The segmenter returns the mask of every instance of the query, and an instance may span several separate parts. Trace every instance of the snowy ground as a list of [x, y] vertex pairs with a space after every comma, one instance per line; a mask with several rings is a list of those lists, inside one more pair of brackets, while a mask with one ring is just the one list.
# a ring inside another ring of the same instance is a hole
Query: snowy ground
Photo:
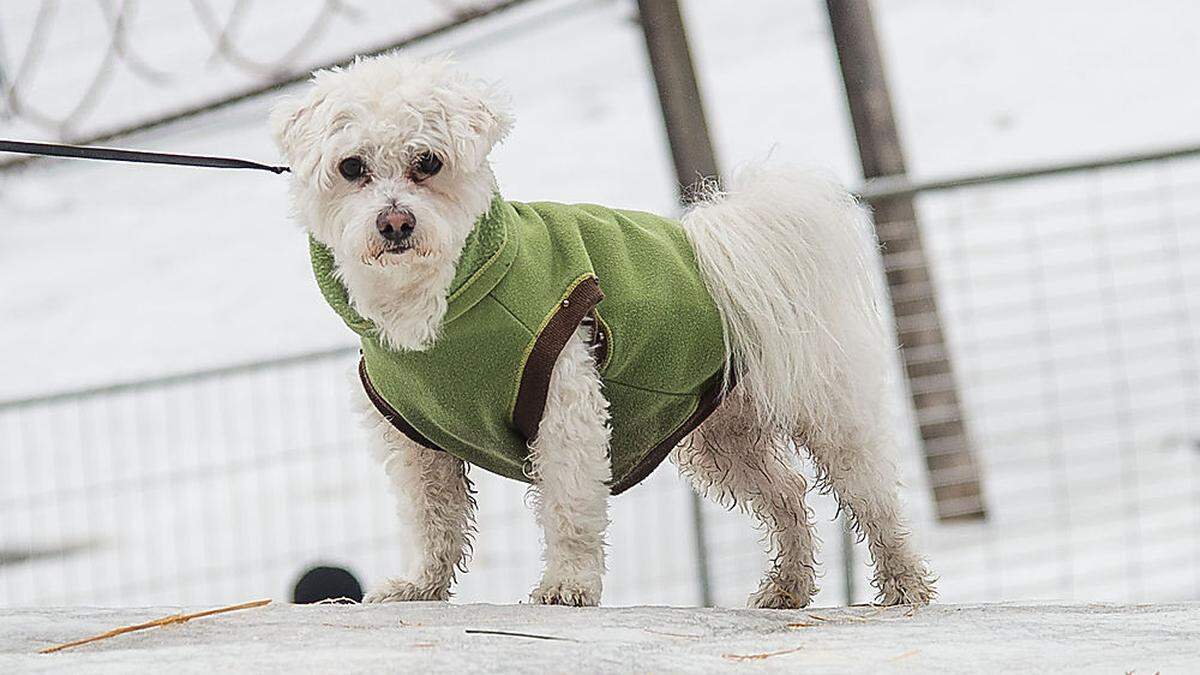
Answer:
[[[926, 485], [910, 439], [901, 439], [910, 504], [948, 600], [1043, 598], [1123, 600], [1200, 599], [1200, 455], [1193, 446], [1200, 414], [1200, 161], [1180, 162], [922, 199], [922, 218], [993, 513], [986, 524], [939, 526], [929, 520]], [[399, 571], [405, 558], [380, 472], [366, 457], [345, 405], [344, 356], [264, 372], [0, 412], [0, 548], [31, 552], [68, 548], [72, 553], [0, 566], [0, 605], [209, 603], [263, 594], [281, 598], [302, 566], [320, 561], [345, 563], [369, 582]], [[263, 174], [44, 162], [24, 172], [0, 174], [0, 399], [351, 345], [350, 336], [314, 290], [300, 232], [287, 220], [282, 179]], [[1188, 84], [1200, 55], [1200, 5], [1184, 1], [1063, 3], [895, 0], [876, 3], [913, 173], [927, 176], [1195, 142], [1200, 98]], [[675, 208], [670, 164], [630, 2], [547, 2], [428, 47], [457, 48], [468, 67], [507, 83], [519, 123], [495, 161], [506, 195], [520, 199], [582, 200], [668, 212]], [[739, 8], [715, 1], [684, 3], [718, 150], [726, 167], [764, 156], [827, 165], [854, 184], [853, 149], [820, 2], [762, 1]], [[668, 467], [615, 504], [607, 604], [692, 603], [696, 598], [686, 492]], [[539, 572], [537, 535], [518, 485], [481, 477], [482, 535], [460, 598], [508, 603], [522, 598]], [[128, 139], [128, 146], [274, 158], [263, 124], [269, 101], [251, 101], [198, 120]], [[764, 559], [744, 518], [709, 510], [709, 539], [718, 603], [739, 605], [754, 585]], [[251, 80], [216, 67], [157, 91], [124, 79], [83, 126], [100, 128]], [[408, 30], [431, 17], [421, 14], [407, 25], [395, 17], [334, 22], [315, 55], [340, 53], [377, 40], [391, 22]], [[842, 600], [838, 535], [829, 499], [813, 498], [826, 551], [823, 604]], [[152, 24], [139, 33], [143, 50], [182, 59], [195, 46], [158, 26], [175, 5], [142, 3]], [[65, 43], [46, 53], [61, 73], [87, 72], [81, 50]], [[45, 106], [72, 99], [51, 77], [36, 90]], [[12, 48], [23, 9], [4, 7], [6, 44]], [[249, 41], [266, 49], [271, 22], [262, 19]], [[35, 135], [36, 129], [0, 121], [4, 133]]]
[[[418, 603], [388, 606], [269, 606], [118, 637], [55, 654], [36, 655], [38, 649], [179, 612], [178, 608], [105, 610], [83, 609], [16, 610], [0, 613], [0, 671], [47, 672], [67, 668], [95, 673], [169, 672], [176, 673], [246, 672], [341, 673], [397, 671], [442, 672], [692, 672], [736, 671], [829, 673], [1102, 672], [1190, 672], [1200, 666], [1200, 604], [1141, 605], [946, 605], [919, 609], [863, 607], [798, 611], [709, 610], [639, 607], [600, 609]], [[555, 639], [472, 633], [481, 630], [527, 633]]]

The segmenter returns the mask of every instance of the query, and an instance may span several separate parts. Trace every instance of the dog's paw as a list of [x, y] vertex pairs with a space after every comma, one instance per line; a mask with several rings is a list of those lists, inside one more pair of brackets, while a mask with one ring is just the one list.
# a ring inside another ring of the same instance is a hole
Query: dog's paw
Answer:
[[543, 580], [541, 584], [531, 593], [530, 598], [533, 603], [547, 605], [560, 605], [581, 607], [586, 606], [598, 606], [601, 590], [598, 584], [593, 586], [582, 582], [573, 580], [551, 581]]
[[921, 565], [916, 568], [896, 574], [886, 575], [877, 575], [874, 584], [879, 590], [877, 598], [878, 603], [885, 606], [900, 605], [926, 605], [935, 599], [937, 594], [932, 575]]
[[448, 589], [423, 587], [408, 581], [399, 579], [389, 579], [382, 585], [366, 595], [363, 600], [364, 603], [384, 603], [418, 601], [448, 601], [450, 595]]
[[749, 596], [747, 605], [752, 608], [765, 609], [796, 609], [808, 606], [817, 590], [813, 579], [783, 580], [773, 575], [764, 579], [758, 590]]

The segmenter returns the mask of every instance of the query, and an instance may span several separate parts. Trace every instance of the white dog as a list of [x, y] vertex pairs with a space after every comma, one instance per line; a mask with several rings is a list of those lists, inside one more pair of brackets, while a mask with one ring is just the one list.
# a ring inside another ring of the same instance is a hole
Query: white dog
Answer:
[[[689, 437], [653, 436], [701, 494], [752, 512], [767, 532], [774, 560], [749, 604], [758, 608], [805, 607], [816, 591], [812, 515], [804, 501], [807, 485], [791, 459], [799, 447], [815, 462], [821, 488], [834, 493], [870, 546], [881, 603], [928, 603], [935, 593], [925, 563], [909, 544], [895, 489], [885, 382], [891, 342], [875, 308], [870, 272], [874, 242], [856, 200], [834, 182], [818, 174], [788, 169], [746, 170], [677, 221], [598, 207], [504, 202], [486, 156], [511, 126], [502, 98], [488, 86], [456, 72], [448, 61], [384, 56], [316, 74], [304, 96], [280, 102], [271, 116], [278, 143], [291, 166], [294, 210], [311, 235], [322, 291], [363, 339], [364, 412], [403, 510], [422, 548], [414, 571], [368, 594], [368, 601], [447, 600], [457, 571], [465, 569], [474, 531], [475, 503], [464, 457], [488, 469], [533, 483], [537, 518], [544, 532], [545, 570], [531, 600], [547, 604], [596, 605], [601, 597], [608, 498], [641, 478], [660, 460], [637, 443], [650, 422], [627, 423], [624, 417], [651, 408]], [[585, 273], [567, 285], [507, 282], [508, 277], [536, 278], [540, 249], [581, 260]], [[459, 441], [488, 425], [487, 410], [511, 404], [503, 427], [489, 431], [502, 445], [520, 438], [518, 462], [484, 442]], [[683, 393], [628, 385], [629, 374], [673, 369], [671, 377], [689, 382]], [[449, 350], [464, 369], [441, 379], [409, 371]], [[517, 381], [491, 372], [510, 373], [506, 346], [529, 329]], [[521, 314], [544, 295], [556, 303], [541, 324]], [[651, 330], [671, 337], [672, 345], [651, 338], [632, 356], [633, 334]], [[652, 265], [639, 263], [640, 238], [663, 248]], [[489, 312], [485, 331], [458, 317]], [[691, 350], [693, 330], [717, 336]], [[637, 463], [624, 465], [623, 447], [637, 449]], [[411, 395], [420, 400], [408, 408], [392, 399]], [[670, 306], [644, 311], [648, 297]], [[718, 386], [696, 395], [699, 380]]]

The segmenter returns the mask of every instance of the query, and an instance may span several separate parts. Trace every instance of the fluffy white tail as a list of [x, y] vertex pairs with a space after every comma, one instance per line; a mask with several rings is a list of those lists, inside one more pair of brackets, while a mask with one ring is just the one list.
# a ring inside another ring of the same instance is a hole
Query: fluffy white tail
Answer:
[[885, 424], [890, 331], [884, 331], [877, 305], [875, 275], [870, 267], [877, 264], [877, 243], [861, 205], [832, 177], [801, 169], [754, 167], [735, 174], [726, 193], [715, 193], [691, 209], [682, 219], [710, 292], [722, 313], [727, 351], [739, 385], [752, 400], [762, 422], [792, 432], [803, 428], [815, 433], [873, 435]]

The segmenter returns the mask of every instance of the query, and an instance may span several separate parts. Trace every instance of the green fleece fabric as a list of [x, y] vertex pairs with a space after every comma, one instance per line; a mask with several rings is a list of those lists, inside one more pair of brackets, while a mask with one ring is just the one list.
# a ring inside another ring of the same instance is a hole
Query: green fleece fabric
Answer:
[[610, 405], [612, 437], [610, 447], [613, 485], [622, 488], [636, 466], [696, 412], [703, 394], [719, 384], [725, 360], [720, 314], [703, 284], [692, 250], [678, 222], [647, 213], [611, 209], [599, 206], [509, 202], [497, 197], [468, 240], [448, 296], [449, 308], [440, 338], [427, 351], [391, 351], [380, 344], [375, 327], [355, 311], [336, 275], [332, 252], [313, 240], [311, 248], [313, 267], [323, 295], [345, 322], [361, 336], [366, 370], [373, 387], [405, 421], [436, 446], [486, 470], [528, 483], [528, 441], [514, 425], [513, 411], [524, 367], [535, 340], [577, 284], [594, 276], [605, 296], [594, 310], [607, 335], [608, 352], [600, 368], [604, 394]]

